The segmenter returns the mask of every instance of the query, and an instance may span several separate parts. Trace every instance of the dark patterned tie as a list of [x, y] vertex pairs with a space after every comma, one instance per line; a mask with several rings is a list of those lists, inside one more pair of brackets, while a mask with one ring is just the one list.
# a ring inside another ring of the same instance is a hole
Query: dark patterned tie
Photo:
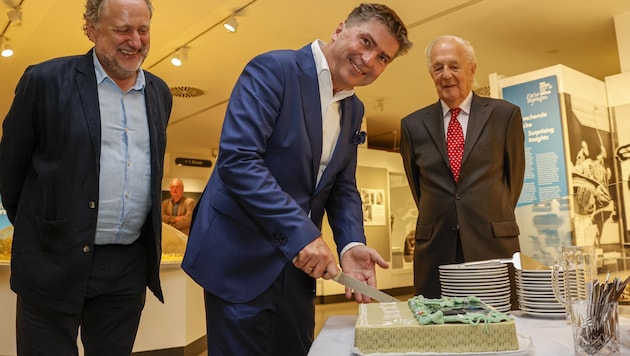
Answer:
[[457, 119], [457, 116], [461, 110], [460, 108], [451, 109], [451, 118], [448, 125], [447, 134], [447, 151], [451, 168], [455, 181], [458, 182], [463, 154], [464, 148], [464, 139], [462, 127]]

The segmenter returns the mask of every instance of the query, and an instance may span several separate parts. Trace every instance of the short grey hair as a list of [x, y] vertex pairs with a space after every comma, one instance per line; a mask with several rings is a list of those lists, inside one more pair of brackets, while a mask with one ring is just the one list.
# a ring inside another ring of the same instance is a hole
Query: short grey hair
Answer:
[[[83, 27], [84, 32], [87, 36], [87, 23], [89, 22], [93, 23], [97, 23], [100, 19], [102, 8], [104, 4], [107, 0], [87, 0], [86, 2], [84, 15], [83, 16], [85, 21]], [[153, 13], [153, 8], [151, 0], [145, 0], [149, 10], [151, 18]]]
[[472, 45], [467, 41], [460, 37], [452, 35], [442, 35], [433, 39], [427, 46], [425, 50], [425, 54], [426, 56], [428, 69], [431, 70], [431, 53], [436, 44], [444, 40], [452, 40], [456, 42], [461, 45], [465, 52], [465, 56], [469, 64], [476, 65], [476, 58], [475, 51]]

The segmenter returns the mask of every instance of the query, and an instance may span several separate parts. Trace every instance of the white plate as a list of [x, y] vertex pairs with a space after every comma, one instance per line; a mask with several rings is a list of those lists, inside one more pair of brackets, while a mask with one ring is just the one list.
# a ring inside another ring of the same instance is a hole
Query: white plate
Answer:
[[441, 284], [462, 285], [467, 285], [488, 286], [492, 286], [498, 283], [503, 283], [507, 280], [509, 283], [509, 278], [505, 277], [505, 278], [492, 279], [488, 279], [476, 280], [477, 279], [469, 280], [455, 280], [440, 278]]
[[535, 315], [542, 315], [561, 316], [565, 316], [565, 311], [563, 310], [553, 311], [542, 309], [538, 309], [525, 307], [521, 306], [521, 311], [529, 313], [535, 313]]
[[511, 293], [510, 289], [494, 290], [487, 289], [483, 290], [468, 290], [458, 289], [442, 288], [442, 294], [447, 294], [461, 296], [475, 296], [480, 297], [480, 296], [496, 298], [509, 297]]
[[538, 318], [551, 319], [565, 319], [565, 313], [559, 314], [561, 313], [554, 314], [546, 313], [542, 313], [527, 311], [522, 310], [523, 313], [530, 316]]
[[485, 278], [490, 277], [505, 276], [509, 273], [505, 270], [487, 271], [440, 271], [439, 274], [440, 277], [445, 277], [465, 279], [476, 278]]
[[468, 265], [462, 264], [458, 264], [440, 265], [439, 268], [441, 270], [488, 270], [507, 269], [507, 265], [499, 263], [487, 263], [489, 264]]
[[472, 284], [464, 284], [452, 283], [444, 282], [440, 284], [442, 288], [452, 289], [471, 290], [496, 290], [500, 289], [502, 290], [508, 288], [509, 290], [510, 285], [508, 281], [497, 281], [496, 283], [488, 285]]
[[517, 293], [522, 296], [529, 297], [527, 298], [534, 299], [539, 297], [550, 298], [555, 298], [554, 292], [550, 291], [539, 291], [529, 290], [517, 289]]
[[540, 286], [536, 285], [532, 286], [533, 285], [525, 285], [527, 286], [519, 285], [517, 283], [517, 288], [527, 291], [547, 291], [553, 293], [553, 289], [551, 286], [547, 286], [541, 285]]
[[558, 304], [554, 304], [536, 303], [532, 304], [519, 300], [519, 304], [521, 305], [521, 309], [525, 309], [534, 311], [538, 311], [543, 312], [541, 311], [554, 312], [559, 312], [564, 313], [564, 307], [561, 306], [563, 305]]
[[525, 298], [521, 296], [519, 296], [519, 300], [525, 303], [542, 303], [553, 304], [557, 303], [561, 305], [555, 298]]
[[[538, 276], [542, 276], [546, 275], [549, 276], [552, 274], [552, 270], [516, 270], [515, 272], [516, 274], [525, 275]], [[562, 274], [562, 271], [560, 271], [560, 274]]]

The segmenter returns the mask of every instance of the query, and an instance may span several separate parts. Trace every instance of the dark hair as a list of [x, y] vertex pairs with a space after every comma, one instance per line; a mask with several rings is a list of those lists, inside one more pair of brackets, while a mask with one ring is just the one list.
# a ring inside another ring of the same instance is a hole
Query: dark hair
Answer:
[[379, 21], [388, 27], [391, 32], [396, 38], [399, 44], [399, 48], [395, 56], [403, 55], [409, 51], [413, 45], [411, 41], [409, 41], [406, 27], [400, 18], [392, 9], [385, 5], [380, 4], [362, 3], [350, 12], [345, 22], [349, 25], [355, 25], [359, 23], [367, 22], [373, 18]]
[[[84, 15], [83, 15], [85, 22], [83, 26], [83, 30], [87, 35], [87, 22], [96, 23], [98, 22], [100, 18], [103, 5], [106, 0], [87, 0], [86, 2]], [[153, 8], [151, 0], [145, 0], [149, 10], [150, 16], [152, 16], [153, 12]]]

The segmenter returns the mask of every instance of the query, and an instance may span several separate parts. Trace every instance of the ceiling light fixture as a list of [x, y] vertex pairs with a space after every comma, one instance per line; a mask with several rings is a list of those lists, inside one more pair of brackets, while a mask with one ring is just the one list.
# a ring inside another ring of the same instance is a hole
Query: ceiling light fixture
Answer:
[[179, 49], [171, 59], [171, 62], [173, 65], [178, 67], [182, 65], [184, 61], [187, 61], [188, 57], [188, 46], [184, 46]]
[[0, 55], [3, 57], [11, 57], [14, 53], [13, 49], [12, 48], [9, 44], [7, 38], [3, 36], [0, 36], [0, 48], [1, 50]]
[[[187, 46], [198, 39], [202, 37], [213, 29], [231, 21], [233, 21], [232, 27], [235, 31], [238, 26], [235, 19], [231, 20], [235, 16], [242, 13], [246, 9], [258, 0], [250, 0], [249, 2], [238, 9], [231, 12], [230, 17], [221, 19], [214, 23], [210, 26], [184, 43], [183, 46]], [[155, 62], [147, 67], [142, 66], [148, 70], [153, 68], [164, 61], [172, 59], [173, 55], [176, 54], [179, 49], [177, 49], [172, 52], [166, 54]], [[21, 0], [22, 2], [25, 0]], [[4, 0], [9, 1], [11, 0]]]
[[20, 26], [22, 23], [22, 12], [21, 8], [18, 6], [7, 12], [7, 17], [8, 15], [11, 24], [15, 26]]
[[224, 28], [229, 32], [236, 32], [236, 31], [238, 27], [238, 23], [235, 16], [233, 15], [231, 15], [223, 24]]

